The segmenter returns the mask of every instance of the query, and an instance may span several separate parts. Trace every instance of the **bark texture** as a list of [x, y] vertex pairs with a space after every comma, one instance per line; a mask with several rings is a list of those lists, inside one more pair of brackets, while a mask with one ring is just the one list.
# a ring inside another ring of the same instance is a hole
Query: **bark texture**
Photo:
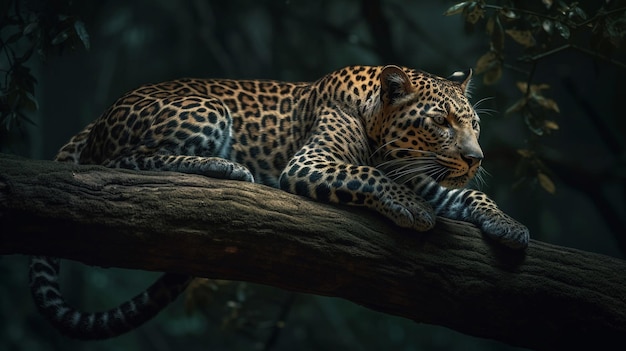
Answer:
[[399, 228], [371, 211], [320, 204], [267, 186], [175, 173], [138, 172], [28, 160], [0, 154], [0, 254], [32, 254], [62, 257], [100, 266], [174, 272], [204, 277], [255, 282], [299, 292], [341, 297], [375, 310], [408, 318], [417, 322], [442, 325], [470, 335], [495, 339], [514, 345], [544, 350], [589, 347], [616, 342], [622, 344], [626, 338], [626, 261], [532, 240], [526, 252], [516, 252], [497, 245], [482, 237], [480, 231], [470, 224], [442, 219], [433, 231], [421, 234]]

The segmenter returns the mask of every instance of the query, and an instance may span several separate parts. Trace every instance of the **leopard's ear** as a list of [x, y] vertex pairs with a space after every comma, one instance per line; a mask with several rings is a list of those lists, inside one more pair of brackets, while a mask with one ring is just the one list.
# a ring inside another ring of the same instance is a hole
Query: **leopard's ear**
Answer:
[[380, 76], [381, 86], [381, 98], [385, 103], [396, 104], [401, 103], [412, 97], [413, 93], [413, 87], [409, 78], [405, 71], [403, 71], [400, 67], [393, 65], [388, 65], [383, 68]]
[[455, 72], [447, 78], [448, 80], [455, 81], [459, 83], [464, 93], [469, 98], [471, 94], [472, 84], [472, 80], [471, 80], [473, 72], [471, 68], [467, 69], [469, 70], [463, 71], [459, 71]]

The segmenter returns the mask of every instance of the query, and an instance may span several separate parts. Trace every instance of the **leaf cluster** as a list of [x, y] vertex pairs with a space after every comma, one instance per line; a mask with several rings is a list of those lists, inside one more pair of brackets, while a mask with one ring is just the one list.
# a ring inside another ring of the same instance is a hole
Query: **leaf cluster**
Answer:
[[[488, 50], [476, 61], [475, 72], [483, 75], [483, 82], [487, 85], [495, 84], [500, 81], [505, 68], [525, 72], [526, 80], [515, 82], [521, 96], [506, 110], [506, 114], [519, 114], [529, 130], [529, 148], [517, 151], [522, 157], [521, 172], [525, 178], [530, 173], [544, 190], [555, 193], [554, 183], [547, 175], [548, 171], [541, 159], [539, 137], [546, 136], [560, 128], [554, 117], [560, 112], [558, 103], [545, 95], [550, 85], [535, 81], [534, 73], [536, 68], [546, 58], [567, 50], [576, 50], [597, 59], [604, 60], [619, 67], [626, 69], [626, 65], [611, 58], [615, 51], [622, 47], [626, 30], [626, 6], [619, 5], [619, 1], [608, 1], [598, 2], [593, 12], [585, 8], [578, 2], [567, 3], [562, 1], [545, 0], [523, 1], [489, 1], [481, 0], [460, 2], [448, 8], [444, 15], [462, 15], [468, 28], [483, 26], [488, 38]], [[507, 55], [516, 57], [515, 64], [511, 63]], [[528, 70], [519, 67], [524, 65], [529, 66]]]
[[5, 132], [9, 131], [25, 122], [34, 123], [26, 116], [31, 112], [38, 110], [38, 104], [35, 94], [35, 86], [37, 82], [28, 64], [35, 53], [43, 60], [52, 53], [60, 53], [80, 47], [88, 50], [90, 46], [89, 36], [84, 24], [80, 19], [66, 14], [69, 9], [69, 1], [55, 1], [36, 3], [26, 2], [18, 0], [11, 0], [2, 3], [0, 10], [0, 55], [5, 56], [0, 60], [2, 77], [0, 81], [0, 123]]

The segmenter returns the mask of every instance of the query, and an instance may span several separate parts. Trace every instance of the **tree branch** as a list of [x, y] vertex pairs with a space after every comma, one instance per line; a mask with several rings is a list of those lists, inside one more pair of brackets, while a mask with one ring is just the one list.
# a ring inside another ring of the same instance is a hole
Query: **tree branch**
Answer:
[[204, 277], [255, 282], [299, 292], [341, 297], [378, 311], [406, 317], [418, 322], [445, 326], [470, 335], [495, 339], [514, 345], [538, 349], [565, 349], [596, 345], [598, 338], [606, 343], [623, 341], [626, 329], [626, 262], [605, 256], [533, 241], [525, 253], [514, 252], [485, 240], [473, 225], [441, 219], [433, 231], [421, 234], [399, 228], [369, 211], [324, 205], [265, 186], [175, 173], [139, 172], [29, 160], [0, 155], [0, 254], [50, 255], [77, 260], [88, 264], [180, 273]]

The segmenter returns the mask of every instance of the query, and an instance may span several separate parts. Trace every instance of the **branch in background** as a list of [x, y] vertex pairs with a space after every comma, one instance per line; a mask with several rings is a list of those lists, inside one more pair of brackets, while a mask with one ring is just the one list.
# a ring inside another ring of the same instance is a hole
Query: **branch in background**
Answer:
[[380, 61], [386, 63], [399, 62], [398, 57], [395, 52], [392, 39], [393, 37], [389, 22], [386, 17], [380, 0], [362, 0], [361, 5], [361, 11], [367, 23], [374, 42], [376, 53], [380, 56]]

